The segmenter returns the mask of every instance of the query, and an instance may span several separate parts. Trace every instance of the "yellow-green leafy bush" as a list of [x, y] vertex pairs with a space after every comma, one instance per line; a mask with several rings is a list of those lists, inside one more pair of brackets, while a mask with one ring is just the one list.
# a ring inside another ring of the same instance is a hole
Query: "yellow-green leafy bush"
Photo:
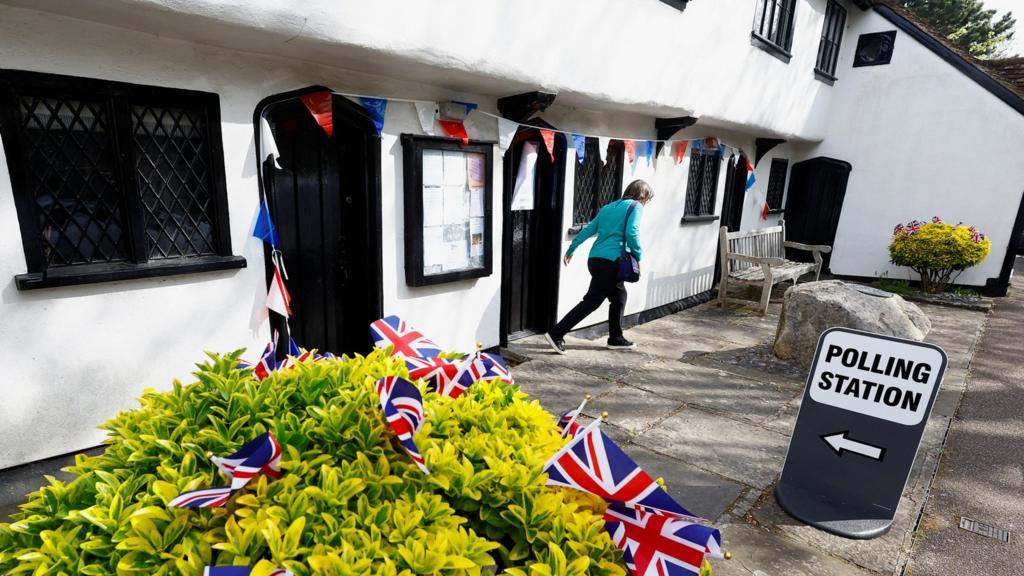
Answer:
[[991, 241], [973, 227], [946, 223], [935, 216], [931, 222], [914, 221], [896, 226], [889, 248], [891, 263], [910, 267], [920, 275], [923, 289], [927, 292], [941, 292], [967, 268], [979, 264], [987, 257], [991, 249]]
[[[257, 576], [278, 565], [299, 575], [416, 574], [479, 574], [489, 567], [515, 574], [541, 575], [624, 574], [619, 554], [603, 528], [601, 501], [588, 495], [545, 486], [542, 464], [563, 443], [551, 416], [519, 390], [496, 381], [476, 383], [456, 401], [423, 391], [427, 419], [415, 440], [432, 473], [424, 476], [393, 440], [394, 435], [384, 420], [373, 382], [384, 375], [408, 376], [404, 364], [378, 351], [367, 356], [303, 364], [260, 381], [236, 368], [238, 353], [211, 357], [196, 373], [198, 382], [163, 393], [145, 392], [138, 410], [124, 412], [102, 426], [110, 432], [105, 453], [96, 457], [78, 456], [69, 482], [54, 481], [32, 494], [12, 524], [0, 524], [0, 574], [201, 574], [205, 565], [255, 565]], [[208, 456], [227, 455], [264, 431], [271, 431], [284, 448], [278, 481], [260, 475], [221, 509], [167, 509], [166, 503], [183, 491], [226, 484]]]

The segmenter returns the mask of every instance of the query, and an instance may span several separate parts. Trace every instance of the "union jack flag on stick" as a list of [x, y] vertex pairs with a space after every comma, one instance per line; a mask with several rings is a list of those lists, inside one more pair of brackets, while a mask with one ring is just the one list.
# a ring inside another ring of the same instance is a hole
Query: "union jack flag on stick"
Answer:
[[618, 502], [631, 506], [642, 506], [649, 510], [668, 514], [689, 516], [688, 512], [680, 505], [609, 438], [600, 429], [601, 420], [596, 420], [577, 435], [545, 464], [543, 471], [549, 475], [548, 485], [563, 486], [591, 493], [609, 501]]
[[[253, 569], [248, 566], [208, 566], [204, 568], [203, 576], [249, 576]], [[291, 571], [283, 569], [277, 569], [270, 572], [268, 576], [294, 576]]]
[[707, 557], [722, 558], [720, 532], [716, 529], [701, 523], [701, 519], [685, 516], [664, 515], [617, 503], [611, 503], [604, 514], [606, 528], [615, 543], [624, 553], [624, 561], [636, 576], [695, 576], [711, 572], [703, 570]]
[[212, 461], [231, 482], [230, 486], [224, 486], [185, 492], [181, 494], [168, 503], [167, 507], [205, 508], [223, 506], [235, 492], [240, 490], [259, 473], [264, 473], [273, 478], [280, 478], [279, 464], [282, 452], [281, 447], [271, 433], [267, 432], [248, 443], [235, 453], [227, 457], [213, 457]]
[[412, 383], [402, 378], [394, 376], [389, 376], [376, 381], [376, 387], [386, 419], [396, 434], [399, 441], [419, 468], [426, 474], [430, 473], [413, 440], [413, 436], [421, 428], [424, 418], [422, 396], [418, 388]]
[[591, 399], [591, 395], [587, 394], [582, 402], [576, 409], [565, 412], [560, 416], [558, 424], [562, 431], [561, 438], [574, 437], [582, 427], [578, 421], [579, 417], [589, 400]]
[[440, 347], [406, 322], [397, 316], [392, 315], [370, 323], [370, 331], [375, 347], [383, 349], [392, 346], [391, 356], [430, 358], [438, 356], [441, 352]]
[[486, 370], [482, 379], [487, 379], [497, 377], [503, 382], [510, 385], [514, 384], [514, 380], [502, 356], [498, 354], [486, 353], [479, 353], [479, 357], [483, 362]]

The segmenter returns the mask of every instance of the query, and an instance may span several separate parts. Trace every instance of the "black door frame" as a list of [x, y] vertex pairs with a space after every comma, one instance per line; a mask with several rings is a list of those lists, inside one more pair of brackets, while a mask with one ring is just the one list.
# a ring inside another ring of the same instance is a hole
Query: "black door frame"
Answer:
[[[366, 245], [368, 264], [368, 269], [375, 273], [378, 279], [376, 292], [371, 294], [370, 317], [379, 318], [383, 316], [383, 277], [382, 242], [383, 237], [382, 216], [381, 151], [379, 146], [368, 146], [368, 160], [372, 165], [368, 173], [367, 205], [371, 216], [367, 229]], [[266, 163], [266, 158], [260, 158], [261, 142], [261, 121], [266, 111], [275, 104], [295, 99], [307, 94], [326, 91], [334, 93], [330, 88], [318, 85], [267, 96], [258, 102], [253, 112], [254, 150], [257, 160], [257, 177], [259, 202], [266, 200], [266, 191], [263, 171]], [[364, 109], [342, 97], [332, 99], [332, 110], [337, 111], [335, 104], [342, 103], [341, 110], [365, 122], [369, 130], [376, 131], [373, 121]], [[274, 274], [270, 248], [264, 243], [264, 259], [266, 283], [268, 288]], [[286, 350], [288, 342], [278, 343], [280, 351], [282, 343]], [[370, 345], [369, 332], [367, 328], [367, 341]], [[271, 311], [272, 317], [277, 315]]]
[[[513, 149], [518, 144], [528, 141], [538, 142], [541, 155], [546, 151], [539, 129], [556, 129], [539, 118], [529, 121], [533, 126], [521, 125], [514, 137], [512, 144], [503, 156], [502, 225], [502, 271], [500, 297], [500, 316], [499, 327], [500, 345], [506, 346], [509, 340], [510, 314], [510, 288], [512, 237], [510, 228], [511, 220], [511, 193], [514, 187], [515, 172], [519, 168], [510, 161]], [[552, 249], [541, 262], [536, 264], [536, 270], [547, 278], [551, 303], [545, 317], [537, 319], [544, 325], [550, 327], [557, 321], [561, 252], [563, 240], [562, 226], [565, 190], [565, 163], [568, 144], [564, 134], [556, 131], [554, 144], [553, 181], [549, 208], [554, 214], [554, 224], [547, 227], [549, 235], [547, 239]], [[527, 334], [515, 334], [518, 338]]]
[[[845, 197], [849, 182], [849, 176], [852, 171], [852, 165], [846, 161], [829, 157], [819, 156], [795, 163], [791, 166], [787, 191], [785, 209], [787, 224], [787, 240], [790, 240], [790, 222], [795, 222], [797, 217], [802, 218], [800, 205], [793, 202], [806, 202], [807, 198], [798, 194], [794, 196], [794, 184], [802, 184], [803, 170], [810, 169], [820, 165], [824, 165], [845, 170], [845, 180], [842, 190], [842, 201], [835, 211], [836, 215], [834, 227], [831, 231], [832, 240], [827, 243], [830, 247], [834, 242], [845, 201]], [[803, 251], [787, 249], [787, 259], [799, 261], [809, 261], [810, 255]], [[798, 226], [798, 235], [792, 240], [800, 242], [815, 244], [826, 243], [816, 239], [803, 238], [802, 231]], [[830, 263], [832, 254], [823, 254], [822, 272], [830, 271]]]

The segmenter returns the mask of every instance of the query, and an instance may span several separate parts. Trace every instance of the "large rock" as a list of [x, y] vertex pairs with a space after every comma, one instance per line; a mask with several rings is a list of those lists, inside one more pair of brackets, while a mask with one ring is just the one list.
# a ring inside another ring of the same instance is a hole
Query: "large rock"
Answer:
[[805, 368], [811, 365], [818, 338], [823, 331], [832, 327], [843, 327], [921, 341], [931, 329], [931, 322], [917, 306], [897, 295], [861, 285], [850, 284], [837, 280], [828, 280], [792, 287], [786, 291], [774, 346], [775, 355], [783, 359], [794, 360]]

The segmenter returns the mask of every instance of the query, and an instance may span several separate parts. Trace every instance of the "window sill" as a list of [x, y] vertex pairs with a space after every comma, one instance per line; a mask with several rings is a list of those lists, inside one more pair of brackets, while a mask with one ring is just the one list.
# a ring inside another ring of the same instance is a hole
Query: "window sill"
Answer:
[[815, 68], [814, 73], [815, 78], [820, 81], [832, 87], [837, 80], [836, 77], [823, 71], [819, 69]]
[[787, 64], [791, 61], [792, 55], [790, 52], [766, 38], [755, 32], [751, 32], [751, 45], [759, 48], [767, 52], [778, 59]]
[[782, 208], [775, 208], [773, 209], [769, 209], [768, 214], [777, 214], [784, 213], [786, 209]]
[[230, 256], [207, 256], [178, 260], [156, 261], [143, 264], [117, 263], [70, 266], [55, 269], [45, 274], [37, 272], [15, 275], [15, 282], [18, 289], [23, 291], [36, 289], [146, 278], [243, 268], [248, 264], [243, 256], [232, 255]]
[[684, 216], [681, 220], [680, 224], [683, 225], [711, 222], [719, 220], [720, 217], [717, 215], [691, 215], [689, 216]]
[[660, 1], [680, 11], [685, 11], [686, 7], [689, 0], [662, 0]]
[[572, 236], [578, 235], [586, 226], [586, 224], [575, 224], [570, 227], [567, 231], [567, 235]]

